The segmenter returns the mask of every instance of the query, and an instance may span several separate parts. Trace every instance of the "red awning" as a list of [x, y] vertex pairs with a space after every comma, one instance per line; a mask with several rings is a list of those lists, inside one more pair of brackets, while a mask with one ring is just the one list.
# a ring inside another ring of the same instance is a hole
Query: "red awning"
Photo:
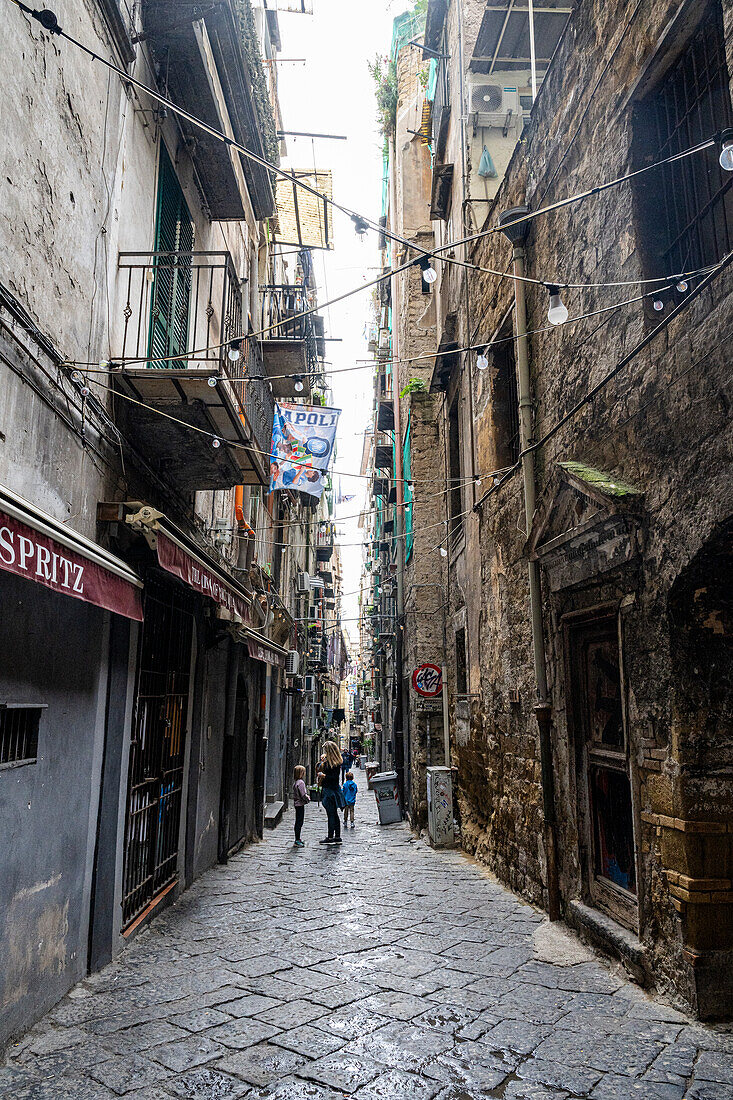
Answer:
[[193, 589], [208, 597], [237, 617], [245, 624], [251, 621], [250, 601], [246, 594], [237, 591], [234, 580], [230, 583], [225, 579], [225, 575], [217, 573], [213, 564], [208, 564], [161, 529], [157, 533], [156, 548], [158, 560], [161, 567], [177, 577]]
[[134, 620], [142, 621], [141, 583], [136, 574], [122, 561], [90, 540], [67, 528], [61, 523], [4, 487], [0, 485], [0, 569], [30, 580], [61, 594], [84, 601]]
[[247, 635], [247, 642], [249, 653], [252, 658], [281, 668], [285, 668], [286, 662], [286, 652], [280, 647], [259, 636]]

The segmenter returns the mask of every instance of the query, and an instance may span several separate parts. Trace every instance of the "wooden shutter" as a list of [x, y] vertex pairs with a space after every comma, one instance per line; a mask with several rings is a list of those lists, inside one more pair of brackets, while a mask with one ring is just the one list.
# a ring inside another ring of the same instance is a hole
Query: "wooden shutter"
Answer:
[[[154, 358], [178, 355], [187, 351], [187, 344], [191, 290], [191, 254], [193, 247], [194, 227], [184, 196], [165, 148], [161, 146], [156, 220], [154, 277], [151, 304], [149, 355]], [[182, 360], [169, 364], [151, 362], [152, 367], [182, 367], [187, 364]]]

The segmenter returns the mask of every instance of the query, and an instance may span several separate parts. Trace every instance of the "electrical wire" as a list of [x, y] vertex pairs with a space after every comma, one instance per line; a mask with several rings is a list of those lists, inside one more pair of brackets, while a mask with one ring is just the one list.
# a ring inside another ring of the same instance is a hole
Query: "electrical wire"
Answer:
[[[574, 284], [555, 279], [538, 279], [478, 266], [439, 254], [495, 233], [504, 233], [507, 228], [532, 220], [542, 215], [599, 194], [661, 166], [681, 160], [715, 145], [719, 138], [718, 134], [698, 144], [664, 159], [521, 216], [504, 225], [496, 225], [458, 241], [454, 241], [437, 249], [427, 250], [361, 215], [307, 184], [303, 179], [273, 164], [179, 106], [147, 85], [138, 80], [70, 35], [59, 26], [55, 14], [47, 9], [41, 12], [30, 8], [20, 0], [10, 0], [19, 10], [37, 20], [48, 33], [64, 38], [91, 58], [119, 76], [125, 83], [136, 88], [187, 121], [259, 165], [302, 188], [355, 221], [426, 257], [436, 257], [444, 262], [490, 274], [498, 278], [524, 281], [547, 287], [556, 286], [565, 289], [575, 289], [666, 282], [684, 275], [662, 277], [652, 280], [637, 280], [619, 283]], [[326, 307], [379, 282], [381, 278], [363, 285], [332, 301], [286, 318], [249, 336], [257, 337]], [[247, 339], [246, 333], [219, 344], [180, 355], [153, 359], [146, 357], [128, 358], [123, 362], [174, 362], [208, 350], [217, 350], [228, 345], [232, 339]], [[389, 272], [385, 277], [390, 277], [415, 264], [414, 260]]]
[[593, 387], [580, 399], [540, 438], [525, 448], [520, 454], [516, 463], [507, 469], [506, 473], [474, 504], [473, 510], [477, 511], [490, 496], [499, 489], [521, 469], [523, 457], [538, 450], [551, 439], [615, 377], [678, 316], [733, 262], [733, 250], [725, 255], [712, 271], [675, 306], [671, 313], [648, 333]]
[[[389, 364], [405, 364], [457, 355], [473, 351], [485, 351], [505, 343], [516, 342], [518, 337], [514, 334], [493, 340], [480, 342], [442, 351], [438, 350], [411, 357], [394, 357], [372, 360], [359, 360], [355, 366], [343, 368], [334, 368], [324, 373], [328, 375], [347, 373]], [[683, 278], [689, 281], [707, 274], [714, 268], [708, 266], [665, 280], [666, 285], [607, 306], [571, 317], [561, 326], [548, 324], [526, 332], [527, 337], [555, 331], [576, 323], [673, 290], [676, 282]], [[62, 365], [69, 367], [83, 367], [85, 375], [118, 375], [124, 373], [124, 368], [110, 366], [104, 367], [67, 359]], [[219, 377], [228, 382], [271, 381], [293, 378], [293, 373], [271, 374], [264, 376], [215, 374], [212, 367], [212, 377]], [[190, 352], [183, 357], [190, 359], [196, 352]], [[156, 359], [145, 359], [144, 362], [160, 362]], [[123, 362], [143, 361], [135, 359]]]

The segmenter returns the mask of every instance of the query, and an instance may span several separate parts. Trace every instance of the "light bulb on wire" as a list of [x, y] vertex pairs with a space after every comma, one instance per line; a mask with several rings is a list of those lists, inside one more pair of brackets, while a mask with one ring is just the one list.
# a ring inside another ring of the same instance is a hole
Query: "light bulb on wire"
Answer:
[[477, 355], [476, 364], [478, 370], [483, 371], [487, 369], [489, 365], [489, 361], [484, 349]]
[[294, 378], [293, 387], [295, 392], [300, 393], [304, 390], [304, 384], [301, 376], [296, 375]]
[[658, 312], [661, 312], [664, 308], [664, 303], [662, 299], [657, 298], [653, 300], [653, 309]]
[[729, 172], [733, 172], [733, 129], [729, 128], [722, 131], [720, 136], [721, 148], [719, 156], [719, 163], [722, 169]]
[[679, 293], [683, 294], [687, 292], [689, 284], [686, 280], [682, 279], [676, 283], [676, 288]]
[[438, 276], [437, 273], [431, 264], [431, 260], [429, 256], [426, 255], [421, 257], [417, 260], [417, 264], [420, 268], [424, 282], [430, 285], [436, 281]]
[[238, 339], [235, 339], [230, 341], [227, 354], [229, 360], [234, 363], [238, 362], [241, 356], [241, 349], [242, 341]]
[[547, 287], [550, 297], [548, 312], [547, 316], [550, 323], [556, 326], [564, 324], [568, 319], [569, 315], [568, 310], [561, 298], [558, 286], [551, 285]]

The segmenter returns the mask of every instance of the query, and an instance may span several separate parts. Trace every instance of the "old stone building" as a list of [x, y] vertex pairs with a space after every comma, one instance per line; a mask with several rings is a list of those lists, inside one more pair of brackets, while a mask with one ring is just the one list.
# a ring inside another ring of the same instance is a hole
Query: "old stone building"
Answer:
[[[239, 0], [206, 7], [148, 2], [138, 5], [90, 0], [59, 16], [60, 27], [111, 65], [110, 69], [63, 36], [52, 14], [5, 10], [0, 51], [7, 93], [0, 192], [0, 604], [0, 809], [4, 843], [0, 859], [0, 1045], [18, 1035], [88, 971], [101, 967], [203, 871], [258, 835], [283, 806], [295, 740], [302, 742], [302, 689], [285, 672], [289, 649], [306, 658], [305, 618], [313, 595], [298, 582], [308, 569], [316, 573], [316, 521], [329, 515], [329, 498], [269, 489], [274, 398], [307, 400], [323, 386], [323, 330], [302, 314], [318, 300], [307, 248], [288, 260], [264, 229], [276, 210], [271, 165], [278, 162], [276, 78], [261, 63], [279, 50], [278, 14], [261, 3]], [[243, 154], [173, 110], [173, 105], [232, 138]]]
[[[445, 549], [445, 660], [448, 667], [451, 744], [462, 846], [493, 868], [503, 881], [623, 961], [634, 976], [707, 1017], [730, 1014], [733, 1004], [733, 857], [730, 608], [731, 527], [729, 326], [732, 177], [719, 163], [722, 132], [731, 125], [732, 11], [718, 0], [633, 4], [535, 5], [532, 36], [527, 3], [491, 5], [429, 0], [424, 39], [430, 151], [430, 216], [436, 249], [435, 336], [407, 313], [416, 296], [404, 274], [392, 279], [393, 300], [403, 304], [400, 354], [430, 338], [437, 353], [429, 375], [400, 364], [400, 386], [412, 377], [428, 379], [430, 396], [413, 394], [400, 408], [403, 446], [406, 420], [441, 448], [447, 491], [442, 538], [415, 540], [405, 572], [404, 653], [417, 660], [422, 639], [409, 614], [409, 576], [441, 569], [418, 549]], [[390, 173], [394, 195], [411, 157], [415, 192], [428, 194], [414, 134], [409, 145], [398, 140]], [[414, 777], [413, 821], [421, 825], [424, 789]], [[396, 67], [409, 101], [411, 56]], [[566, 204], [599, 185], [644, 170], [630, 179]], [[425, 746], [410, 706], [410, 743]], [[413, 453], [414, 512], [421, 494]], [[691, 149], [681, 161], [652, 166]]]

